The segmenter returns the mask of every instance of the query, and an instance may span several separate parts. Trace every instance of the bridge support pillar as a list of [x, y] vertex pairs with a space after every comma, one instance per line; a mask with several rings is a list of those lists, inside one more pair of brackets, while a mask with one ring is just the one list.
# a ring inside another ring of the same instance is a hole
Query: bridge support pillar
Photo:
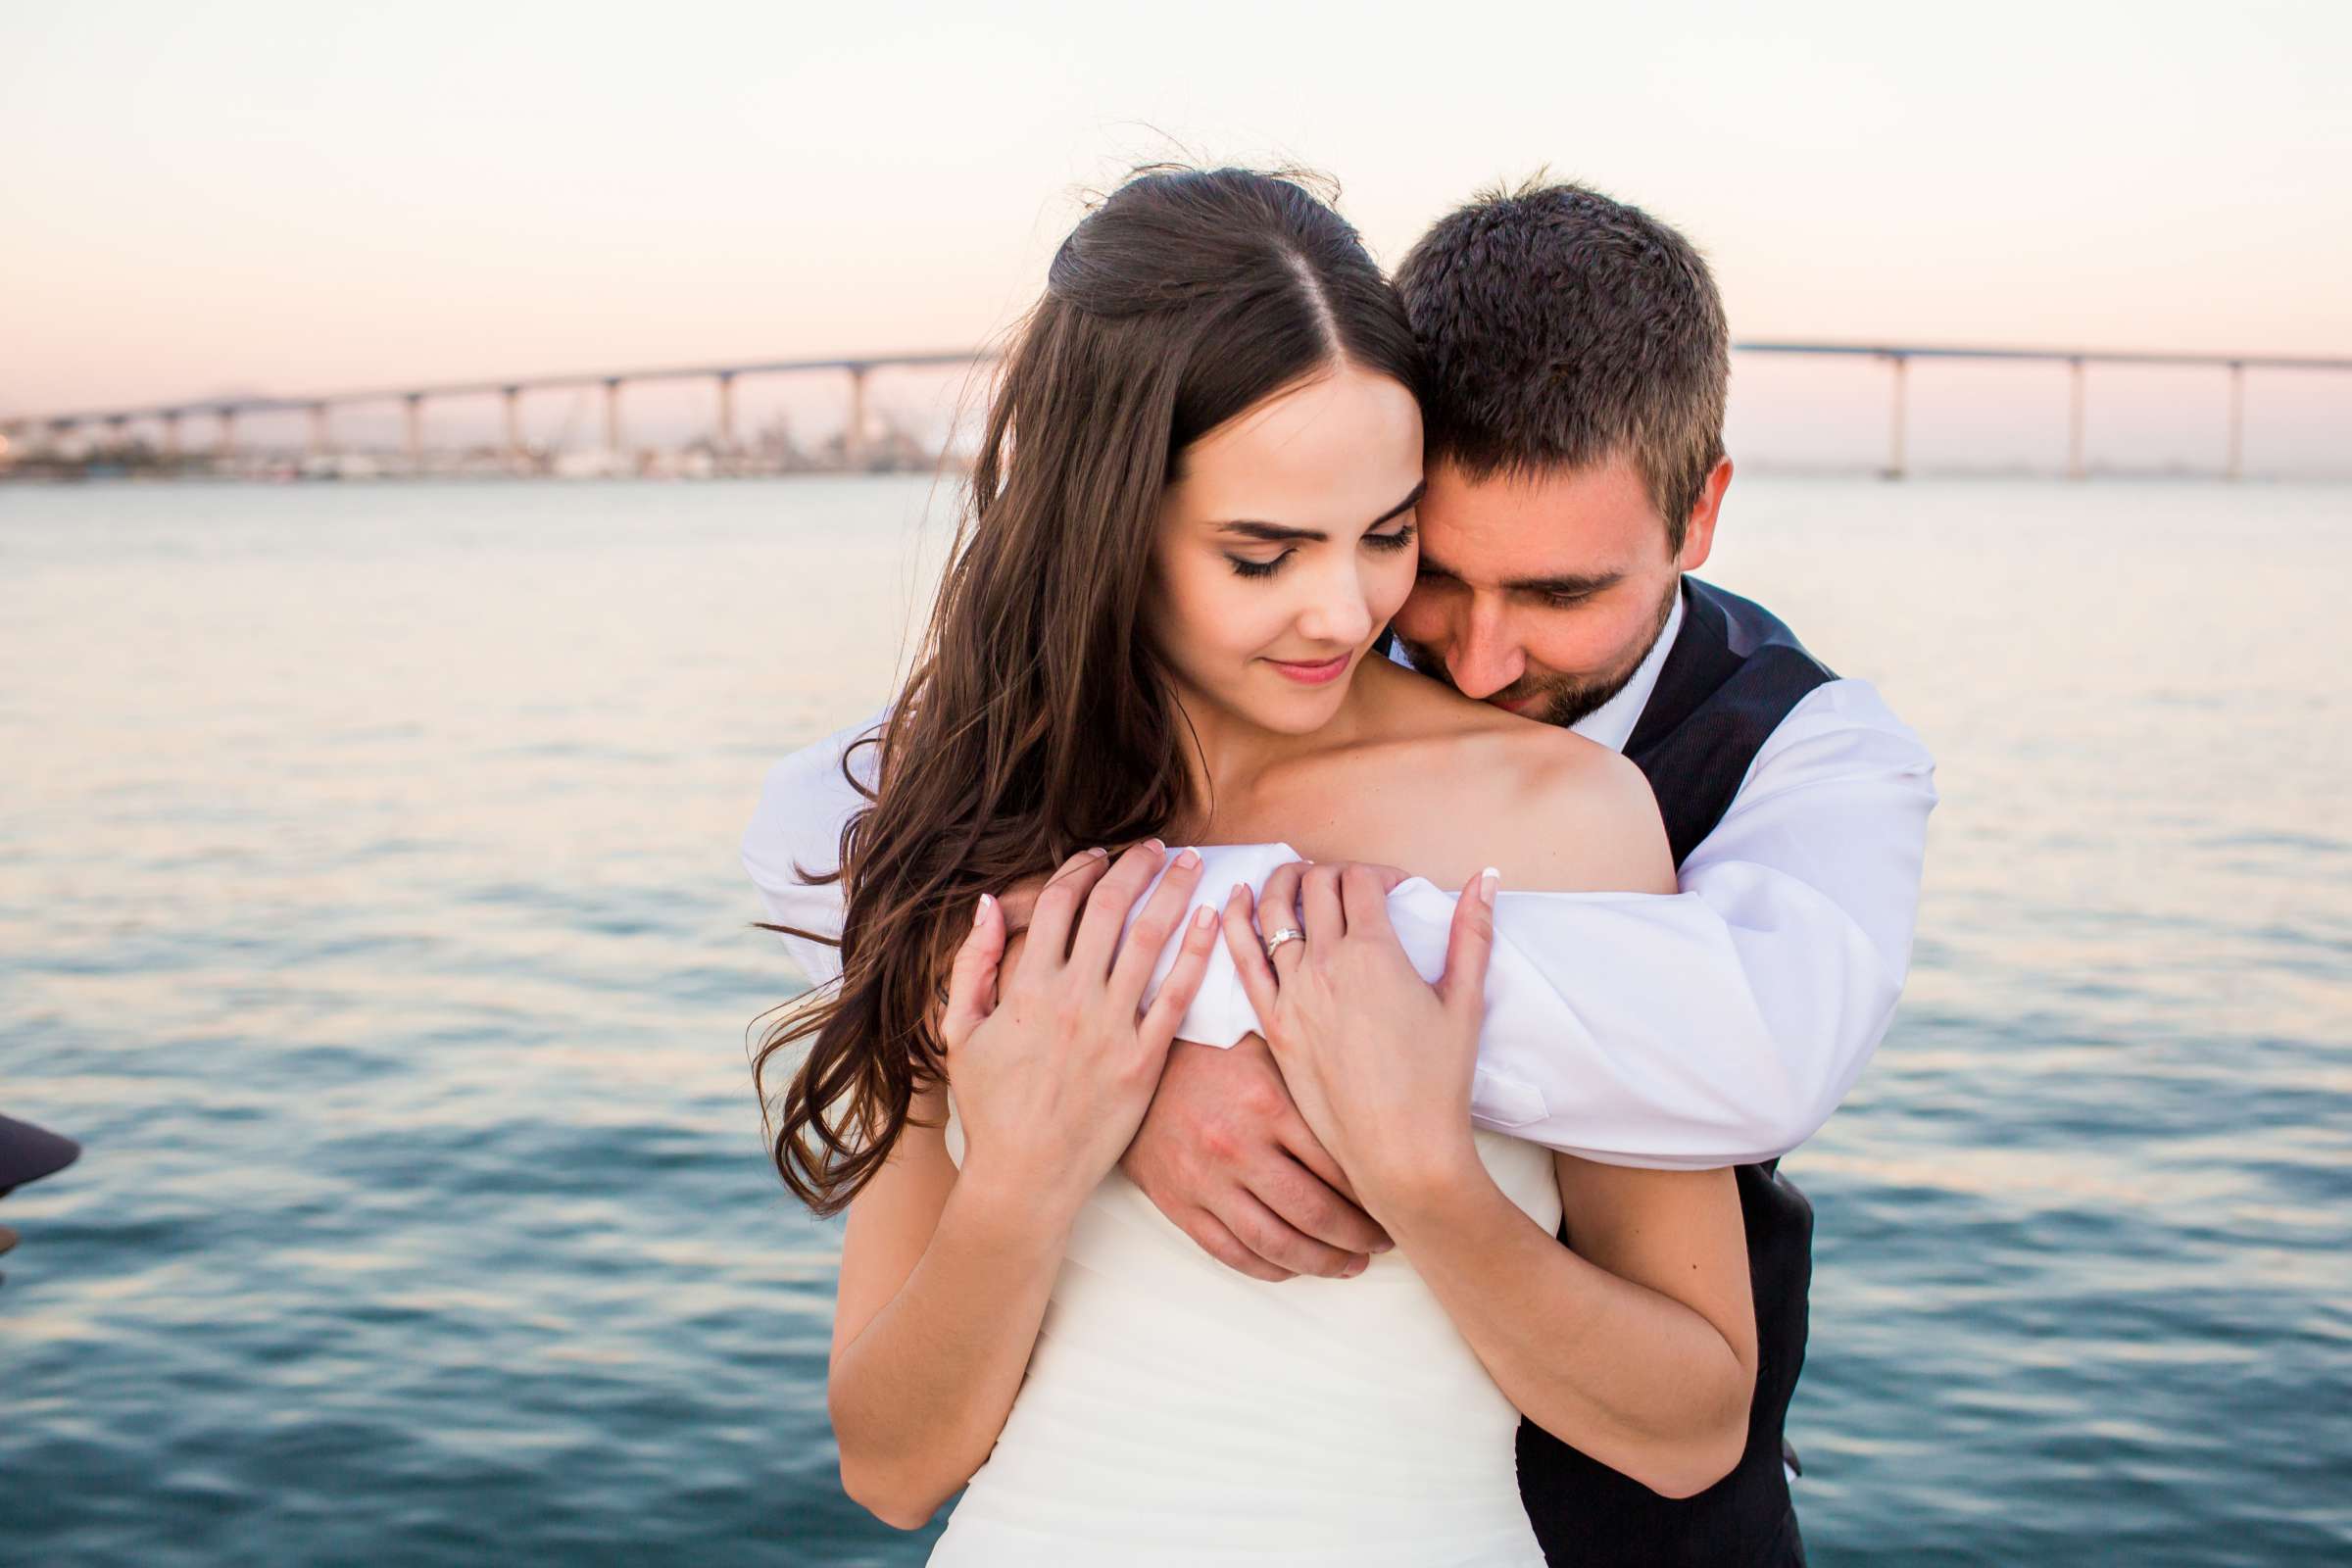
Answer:
[[511, 470], [518, 472], [524, 469], [527, 460], [521, 426], [519, 405], [520, 387], [509, 384], [502, 389], [506, 462]]
[[2243, 477], [2243, 423], [2244, 365], [2233, 361], [2229, 367], [2229, 416], [2227, 457], [2227, 477], [2233, 482]]
[[850, 410], [844, 436], [844, 466], [852, 472], [865, 471], [867, 464], [867, 382], [870, 367], [859, 365], [850, 368]]
[[219, 424], [216, 451], [216, 457], [224, 462], [233, 460], [235, 448], [235, 411], [233, 407], [222, 407], [218, 412]]
[[164, 442], [163, 449], [166, 456], [175, 462], [181, 455], [180, 412], [176, 410], [169, 410], [163, 416]]
[[1882, 477], [1891, 480], [1904, 478], [1907, 470], [1906, 437], [1907, 408], [1907, 356], [1896, 354], [1888, 357], [1890, 368], [1890, 411], [1888, 459]]
[[421, 410], [423, 402], [423, 393], [413, 392], [405, 395], [405, 443], [409, 462], [414, 471], [420, 471], [423, 466], [424, 450]]
[[331, 449], [331, 438], [328, 420], [327, 405], [320, 401], [312, 405], [310, 409], [310, 452], [315, 457], [324, 457]]
[[737, 448], [734, 371], [722, 371], [716, 377], [716, 443], [721, 455], [732, 456]]
[[2079, 357], [2069, 360], [2070, 379], [2070, 414], [2068, 459], [2066, 476], [2071, 480], [2081, 480], [2086, 476], [2085, 431], [2086, 421], [2086, 363]]

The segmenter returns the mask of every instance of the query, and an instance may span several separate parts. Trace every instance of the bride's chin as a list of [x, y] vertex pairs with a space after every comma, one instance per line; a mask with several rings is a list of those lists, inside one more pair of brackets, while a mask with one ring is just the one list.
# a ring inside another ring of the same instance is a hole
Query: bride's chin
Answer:
[[1297, 736], [1308, 735], [1326, 726], [1336, 717], [1346, 700], [1353, 679], [1352, 669], [1326, 686], [1266, 693], [1252, 693], [1255, 698], [1243, 714], [1258, 727], [1273, 733]]
[[1338, 715], [1359, 671], [1353, 666], [1326, 686], [1301, 686], [1254, 662], [1227, 679], [1216, 683], [1180, 682], [1179, 701], [1193, 712], [1196, 721], [1209, 720], [1219, 724], [1238, 724], [1266, 733], [1288, 736], [1308, 736], [1329, 724]]

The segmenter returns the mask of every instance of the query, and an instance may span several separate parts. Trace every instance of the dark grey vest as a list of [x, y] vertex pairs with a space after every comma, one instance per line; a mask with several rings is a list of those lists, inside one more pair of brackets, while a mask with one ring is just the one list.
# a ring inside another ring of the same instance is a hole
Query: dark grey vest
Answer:
[[[1523, 1499], [1550, 1564], [1586, 1567], [1768, 1568], [1804, 1563], [1803, 1549], [1784, 1472], [1784, 1420], [1805, 1354], [1813, 1211], [1801, 1192], [1777, 1173], [1777, 1160], [1736, 1169], [1744, 1219], [1758, 1332], [1759, 1365], [1746, 1448], [1735, 1469], [1712, 1489], [1687, 1499], [1666, 1499], [1523, 1421], [1517, 1440]], [[1678, 866], [1722, 819], [1764, 742], [1804, 696], [1834, 677], [1775, 616], [1748, 601], [1686, 576], [1683, 623], [1625, 753], [1646, 775], [1658, 800]]]

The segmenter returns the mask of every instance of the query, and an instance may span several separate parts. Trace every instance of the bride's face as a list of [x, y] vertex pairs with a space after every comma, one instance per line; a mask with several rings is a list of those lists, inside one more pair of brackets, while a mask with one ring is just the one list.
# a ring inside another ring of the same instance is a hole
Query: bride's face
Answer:
[[1198, 440], [1184, 454], [1162, 504], [1153, 553], [1154, 587], [1145, 620], [1189, 706], [1204, 702], [1257, 727], [1292, 734], [1311, 733], [1337, 713], [1358, 663], [1413, 585], [1416, 565], [1415, 507], [1421, 488], [1423, 427], [1410, 391], [1394, 379], [1343, 365], [1329, 373], [1270, 397]]

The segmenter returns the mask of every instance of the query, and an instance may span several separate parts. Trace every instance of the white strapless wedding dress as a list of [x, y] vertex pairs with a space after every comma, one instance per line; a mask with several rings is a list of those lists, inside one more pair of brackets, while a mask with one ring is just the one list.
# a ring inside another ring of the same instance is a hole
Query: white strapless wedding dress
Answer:
[[[1356, 1279], [1256, 1282], [1217, 1264], [1114, 1170], [1078, 1212], [1023, 1384], [994, 1450], [960, 1498], [930, 1561], [941, 1568], [1037, 1568], [1064, 1564], [1170, 1565], [1226, 1562], [1303, 1568], [1541, 1568], [1544, 1559], [1518, 1497], [1514, 1444], [1519, 1418], [1402, 1252], [1379, 1254]], [[1475, 1147], [1503, 1193], [1549, 1232], [1562, 1213], [1548, 1149], [1480, 1129]], [[1391, 895], [1391, 916], [1425, 975], [1438, 973], [1453, 898], [1415, 878]], [[1223, 951], [1180, 1035], [1227, 1046], [1256, 1025]], [[1297, 857], [1284, 846], [1206, 847], [1198, 902], [1220, 904], [1228, 890]], [[959, 1163], [965, 1147], [951, 1100], [947, 1148]], [[1489, 1030], [1508, 1012], [1491, 977]]]

